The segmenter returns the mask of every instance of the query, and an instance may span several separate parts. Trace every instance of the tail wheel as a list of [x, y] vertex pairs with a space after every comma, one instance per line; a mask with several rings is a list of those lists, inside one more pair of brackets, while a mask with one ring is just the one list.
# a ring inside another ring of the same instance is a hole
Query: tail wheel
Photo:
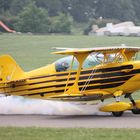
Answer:
[[136, 108], [131, 110], [133, 114], [140, 114], [140, 109]]
[[123, 111], [119, 111], [121, 112], [112, 112], [112, 115], [116, 117], [121, 117], [123, 115]]

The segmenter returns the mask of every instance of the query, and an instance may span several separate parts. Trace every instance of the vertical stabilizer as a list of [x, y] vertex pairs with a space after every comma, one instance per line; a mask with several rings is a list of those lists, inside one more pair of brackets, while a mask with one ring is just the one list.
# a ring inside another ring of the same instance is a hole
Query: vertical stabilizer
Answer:
[[12, 57], [8, 55], [3, 55], [1, 56], [0, 57], [0, 82], [6, 82], [19, 79], [23, 78], [24, 74], [24, 71], [20, 68]]

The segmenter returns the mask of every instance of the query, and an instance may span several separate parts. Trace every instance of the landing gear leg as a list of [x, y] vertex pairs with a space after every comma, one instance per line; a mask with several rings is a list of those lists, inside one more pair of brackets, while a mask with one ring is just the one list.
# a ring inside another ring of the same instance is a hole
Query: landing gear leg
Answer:
[[[122, 111], [118, 111], [120, 112], [112, 112], [112, 115], [116, 117], [121, 117], [122, 116], [124, 112]], [[120, 102], [121, 101], [121, 97], [119, 96], [115, 96], [116, 102]]]
[[[113, 93], [113, 97], [115, 98], [116, 102], [111, 103], [104, 105], [99, 108], [100, 111], [105, 112], [112, 112], [112, 115], [116, 117], [118, 117], [122, 116], [124, 111], [129, 110], [133, 108], [131, 104], [126, 102], [122, 102], [121, 100], [122, 94], [123, 96], [123, 91], [117, 91]], [[140, 107], [140, 100], [135, 103]]]
[[140, 114], [140, 109], [136, 107], [136, 103], [132, 96], [130, 95], [132, 94], [130, 94], [125, 97], [128, 98], [129, 98], [134, 108], [131, 110], [133, 114]]

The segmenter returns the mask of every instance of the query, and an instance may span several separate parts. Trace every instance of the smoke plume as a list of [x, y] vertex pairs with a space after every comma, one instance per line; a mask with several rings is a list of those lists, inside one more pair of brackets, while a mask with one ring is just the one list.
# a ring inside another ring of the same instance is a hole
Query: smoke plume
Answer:
[[1, 97], [0, 100], [0, 114], [39, 114], [56, 115], [83, 115], [94, 114], [98, 115], [105, 114], [100, 112], [99, 113], [98, 109], [101, 104], [95, 105], [83, 105], [71, 103], [65, 102], [52, 101], [35, 99], [26, 99], [22, 97], [10, 96], [8, 97]]

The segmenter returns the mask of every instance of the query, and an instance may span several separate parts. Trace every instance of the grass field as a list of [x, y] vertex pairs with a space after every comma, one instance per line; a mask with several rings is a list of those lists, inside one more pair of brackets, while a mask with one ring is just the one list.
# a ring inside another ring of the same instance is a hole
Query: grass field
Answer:
[[6, 128], [0, 128], [0, 140], [130, 140], [134, 139], [135, 140], [139, 140], [140, 136], [140, 130], [138, 129], [93, 129], [87, 128], [89, 129], [83, 128], [69, 128], [65, 129], [53, 128], [17, 128], [10, 127]]

